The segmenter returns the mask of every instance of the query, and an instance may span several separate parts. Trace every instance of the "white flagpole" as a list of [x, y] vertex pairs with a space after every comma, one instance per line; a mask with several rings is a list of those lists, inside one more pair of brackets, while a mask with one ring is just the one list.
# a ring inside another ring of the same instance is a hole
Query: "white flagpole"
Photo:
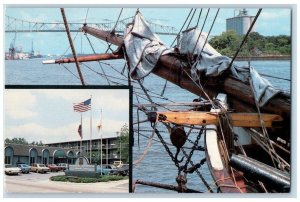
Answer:
[[80, 136], [81, 134], [80, 145], [80, 157], [82, 157], [82, 140], [83, 132], [82, 119], [82, 112], [80, 113], [81, 115], [81, 129], [80, 134], [81, 132]]
[[[102, 126], [102, 108], [101, 110], [101, 116], [100, 123], [100, 127], [99, 131], [101, 135], [101, 143], [100, 148], [101, 152], [100, 155], [101, 155], [100, 158], [101, 170], [101, 172], [103, 168], [102, 165], [103, 167], [102, 162], [102, 134], [101, 130]], [[102, 171], [101, 174], [102, 176]]]
[[[90, 165], [92, 162], [92, 100], [91, 100], [91, 104], [90, 117]], [[91, 96], [90, 100], [91, 98], [92, 99], [92, 94]]]

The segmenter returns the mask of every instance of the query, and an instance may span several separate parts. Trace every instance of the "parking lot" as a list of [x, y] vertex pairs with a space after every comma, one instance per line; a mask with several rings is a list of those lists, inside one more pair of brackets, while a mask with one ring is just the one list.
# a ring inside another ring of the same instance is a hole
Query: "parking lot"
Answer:
[[78, 183], [62, 182], [50, 181], [49, 179], [51, 176], [64, 175], [64, 172], [60, 172], [48, 173], [44, 174], [38, 173], [34, 173], [14, 175], [5, 175], [5, 181], [4, 188], [6, 193], [128, 193], [129, 187], [129, 180], [124, 180], [108, 182], [90, 183]]

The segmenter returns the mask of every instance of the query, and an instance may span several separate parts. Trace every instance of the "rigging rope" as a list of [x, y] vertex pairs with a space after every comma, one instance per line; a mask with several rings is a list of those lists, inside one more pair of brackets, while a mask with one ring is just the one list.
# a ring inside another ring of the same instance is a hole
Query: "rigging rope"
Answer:
[[[59, 58], [61, 59], [64, 55], [65, 57], [65, 55], [70, 48], [71, 48], [70, 43], [69, 45], [65, 52], [62, 54], [61, 55]], [[73, 39], [72, 38], [73, 43], [74, 43], [77, 37], [79, 32], [78, 31]]]
[[[99, 65], [101, 70], [102, 70], [102, 73], [106, 79], [108, 83], [108, 85], [111, 85], [108, 79], [102, 66], [100, 62], [101, 61], [97, 61]], [[86, 37], [92, 50], [95, 55], [96, 53], [96, 52], [93, 46], [92, 45], [92, 44], [88, 36], [87, 35], [86, 33], [85, 35]]]
[[180, 35], [180, 34], [184, 27], [190, 15], [193, 10], [193, 8], [192, 8], [189, 13], [187, 17], [186, 18], [186, 19], [181, 28], [179, 32], [178, 33], [170, 46], [171, 48], [172, 46], [175, 42], [176, 40]]
[[122, 7], [116, 22], [111, 32], [111, 34], [114, 34], [115, 33], [115, 29], [118, 23], [123, 10], [123, 9]]
[[261, 8], [260, 8], [257, 13], [248, 30], [246, 34], [243, 39], [243, 40], [240, 45], [231, 61], [228, 67], [228, 69], [230, 69], [232, 65], [238, 54], [242, 48], [242, 47], [244, 44], [248, 36], [254, 25], [262, 10]]
[[192, 53], [193, 54], [196, 48], [198, 42], [200, 38], [204, 27], [209, 13], [210, 12], [210, 8], [209, 8], [206, 14], [203, 24], [201, 28], [200, 33], [194, 46]]
[[186, 31], [188, 29], [191, 23], [191, 21], [192, 21], [194, 16], [197, 9], [195, 9], [188, 24], [186, 28]]
[[202, 12], [202, 8], [201, 8], [198, 18], [196, 26], [197, 28], [201, 17]]
[[82, 86], [83, 85], [85, 85], [84, 81], [80, 68], [79, 63], [77, 59], [75, 48], [74, 49], [73, 43], [72, 41], [70, 32], [66, 17], [65, 15], [64, 8], [60, 8], [63, 19], [65, 27], [67, 34], [68, 39], [72, 50], [73, 56], [75, 60], [77, 69]]
[[215, 15], [214, 19], [212, 23], [209, 31], [205, 40], [204, 45], [203, 45], [201, 50], [199, 54], [198, 55], [197, 60], [201, 58], [200, 57], [208, 40], [210, 33], [214, 25], [216, 19], [218, 15], [220, 9], [218, 7], [218, 9]]
[[88, 16], [89, 8], [87, 8], [87, 10], [85, 20], [84, 24], [86, 24], [86, 21]]

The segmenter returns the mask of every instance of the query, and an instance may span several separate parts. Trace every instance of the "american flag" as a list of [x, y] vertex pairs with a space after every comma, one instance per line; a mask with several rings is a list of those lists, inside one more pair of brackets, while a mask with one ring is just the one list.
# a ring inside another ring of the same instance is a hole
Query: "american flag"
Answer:
[[87, 111], [91, 109], [91, 98], [83, 102], [77, 103], [73, 105], [73, 108], [75, 112], [83, 112]]

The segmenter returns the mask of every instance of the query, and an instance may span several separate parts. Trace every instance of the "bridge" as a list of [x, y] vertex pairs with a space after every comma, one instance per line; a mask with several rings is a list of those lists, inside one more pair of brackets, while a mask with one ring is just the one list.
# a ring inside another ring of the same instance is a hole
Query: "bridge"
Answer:
[[[65, 27], [63, 22], [37, 22], [29, 21], [8, 16], [5, 16], [5, 32], [7, 33], [24, 32], [22, 33], [33, 32], [65, 32]], [[117, 26], [115, 22], [106, 22], [92, 23], [86, 22], [89, 26], [108, 31], [111, 31], [116, 25], [115, 32], [119, 33], [123, 33], [125, 28], [127, 24], [133, 22], [133, 17], [129, 17], [118, 21]], [[175, 27], [162, 25], [154, 23], [148, 21], [151, 28], [156, 34], [163, 35], [177, 35], [178, 33]], [[71, 32], [79, 32], [81, 27], [83, 26], [83, 23], [76, 22], [69, 23], [69, 28]]]

